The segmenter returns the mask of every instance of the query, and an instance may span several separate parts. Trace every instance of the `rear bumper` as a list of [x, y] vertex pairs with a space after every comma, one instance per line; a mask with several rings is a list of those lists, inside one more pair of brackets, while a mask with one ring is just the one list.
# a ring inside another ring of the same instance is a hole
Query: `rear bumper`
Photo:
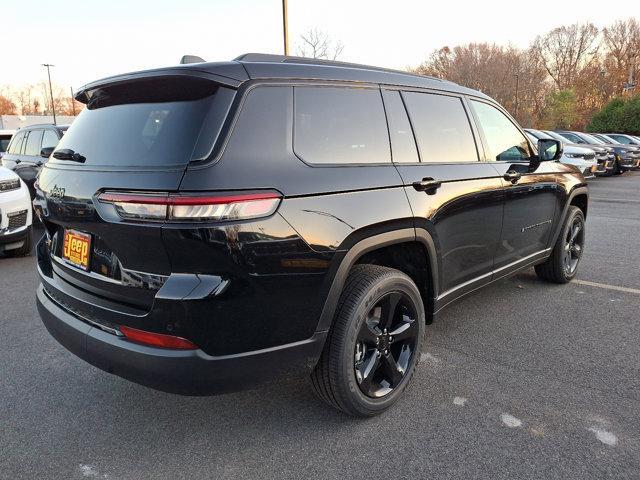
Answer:
[[187, 395], [206, 395], [240, 390], [259, 384], [268, 383], [283, 375], [306, 374], [313, 368], [323, 348], [326, 332], [317, 333], [307, 340], [261, 350], [226, 356], [211, 356], [200, 350], [171, 350], [137, 344], [93, 326], [72, 314], [50, 298], [40, 283], [37, 292], [37, 307], [45, 327], [58, 342], [77, 356], [100, 369], [132, 381], [158, 390]]

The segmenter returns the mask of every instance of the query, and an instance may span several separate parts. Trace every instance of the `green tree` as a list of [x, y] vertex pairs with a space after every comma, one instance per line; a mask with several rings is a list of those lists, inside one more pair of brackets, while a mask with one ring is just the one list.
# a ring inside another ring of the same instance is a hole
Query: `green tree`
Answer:
[[578, 120], [577, 105], [577, 101], [575, 93], [572, 89], [565, 89], [556, 91], [549, 93], [546, 98], [546, 104], [544, 112], [543, 124], [546, 129], [570, 129], [574, 123]]
[[624, 106], [621, 113], [621, 132], [638, 135], [640, 132], [640, 93], [627, 101]]
[[618, 97], [611, 100], [598, 112], [592, 117], [591, 121], [587, 126], [587, 131], [592, 132], [620, 132], [624, 130], [622, 127], [624, 123], [622, 119], [623, 114], [627, 102], [622, 98]]

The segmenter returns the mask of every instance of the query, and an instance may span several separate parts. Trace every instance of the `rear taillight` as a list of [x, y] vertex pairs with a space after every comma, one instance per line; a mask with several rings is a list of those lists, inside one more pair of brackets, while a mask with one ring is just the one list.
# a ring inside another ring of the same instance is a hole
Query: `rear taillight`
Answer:
[[126, 339], [142, 344], [157, 347], [172, 349], [187, 350], [193, 350], [199, 348], [194, 344], [185, 338], [169, 335], [149, 332], [124, 326], [119, 326], [120, 330]]
[[103, 192], [97, 198], [99, 202], [112, 204], [120, 217], [124, 219], [135, 220], [168, 221], [179, 222], [208, 221], [224, 221], [245, 220], [268, 216], [276, 211], [282, 197], [279, 193], [270, 191], [224, 194], [179, 194], [155, 193]]

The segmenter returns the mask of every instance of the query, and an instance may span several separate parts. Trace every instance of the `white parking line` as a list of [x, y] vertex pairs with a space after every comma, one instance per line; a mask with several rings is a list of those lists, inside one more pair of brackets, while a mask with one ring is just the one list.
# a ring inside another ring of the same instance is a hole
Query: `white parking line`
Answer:
[[611, 290], [619, 291], [629, 293], [640, 294], [640, 289], [637, 289], [612, 285], [593, 282], [588, 281], [584, 280], [574, 279], [572, 283], [600, 288]]

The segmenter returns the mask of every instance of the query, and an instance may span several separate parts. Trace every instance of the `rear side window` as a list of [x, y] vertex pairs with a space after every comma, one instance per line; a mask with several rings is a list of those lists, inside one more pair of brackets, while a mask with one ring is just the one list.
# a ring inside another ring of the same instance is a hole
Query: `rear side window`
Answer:
[[33, 130], [28, 133], [28, 135], [25, 148], [24, 155], [31, 156], [36, 156], [40, 155], [40, 148], [43, 132], [43, 130]]
[[477, 150], [469, 121], [461, 99], [457, 97], [443, 95], [413, 92], [402, 92], [415, 134], [422, 162], [430, 162], [445, 163], [478, 161]]
[[21, 148], [23, 141], [25, 133], [25, 131], [22, 131], [15, 134], [9, 147], [9, 149], [7, 153], [14, 154], [20, 154], [21, 152]]
[[383, 90], [383, 96], [391, 140], [392, 152], [392, 160], [396, 163], [413, 163], [419, 161], [414, 135], [401, 97], [399, 91]]
[[[86, 158], [84, 165], [115, 167], [184, 167], [189, 161], [203, 159], [209, 154], [219, 133], [233, 98], [233, 91], [199, 80], [160, 78], [153, 80], [123, 85], [93, 92], [87, 105], [57, 145], [57, 149], [70, 149]], [[54, 163], [68, 163], [52, 157]]]
[[301, 159], [312, 164], [350, 164], [373, 163], [391, 163], [390, 155], [389, 138], [380, 91], [376, 89], [329, 87], [303, 87], [294, 87], [294, 106], [295, 110], [294, 133], [294, 150]]
[[525, 137], [508, 118], [498, 109], [486, 103], [472, 100], [472, 104], [475, 110], [489, 148], [489, 156], [492, 160], [501, 161], [516, 161], [529, 159], [531, 155], [529, 149], [529, 145]]

